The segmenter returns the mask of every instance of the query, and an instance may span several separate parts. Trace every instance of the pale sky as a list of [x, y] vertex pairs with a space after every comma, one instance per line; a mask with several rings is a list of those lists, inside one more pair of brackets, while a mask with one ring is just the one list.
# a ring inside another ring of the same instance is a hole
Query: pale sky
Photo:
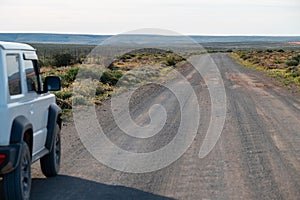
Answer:
[[300, 0], [254, 0], [250, 1], [240, 0], [83, 0], [53, 0], [49, 1], [43, 0], [0, 0], [0, 6], [1, 10], [0, 15], [0, 32], [33, 32], [56, 33], [111, 34], [120, 34], [129, 31], [145, 28], [155, 28], [166, 29], [187, 35], [296, 35], [300, 36]]

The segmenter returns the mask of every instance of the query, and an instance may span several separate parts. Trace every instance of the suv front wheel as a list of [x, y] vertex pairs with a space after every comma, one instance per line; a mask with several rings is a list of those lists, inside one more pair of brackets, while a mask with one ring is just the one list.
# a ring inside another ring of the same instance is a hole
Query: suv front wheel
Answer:
[[28, 146], [26, 142], [22, 142], [22, 146], [23, 146], [21, 155], [20, 162], [17, 168], [12, 172], [3, 176], [3, 185], [4, 195], [6, 200], [11, 200], [15, 199], [24, 200], [29, 200], [31, 187], [31, 160], [30, 151]]

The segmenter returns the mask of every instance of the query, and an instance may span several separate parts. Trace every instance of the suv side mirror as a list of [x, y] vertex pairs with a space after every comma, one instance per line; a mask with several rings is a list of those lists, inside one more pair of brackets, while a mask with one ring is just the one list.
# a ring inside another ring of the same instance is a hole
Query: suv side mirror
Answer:
[[49, 76], [45, 78], [44, 85], [44, 92], [53, 91], [59, 91], [61, 88], [61, 81], [59, 77], [57, 76]]

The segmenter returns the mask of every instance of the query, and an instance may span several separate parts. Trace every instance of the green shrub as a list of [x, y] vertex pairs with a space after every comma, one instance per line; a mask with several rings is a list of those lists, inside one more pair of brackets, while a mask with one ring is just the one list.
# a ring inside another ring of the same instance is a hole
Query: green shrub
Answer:
[[172, 55], [170, 55], [165, 58], [165, 62], [167, 66], [174, 66], [178, 63], [182, 61], [185, 61], [186, 59], [178, 55], [170, 54]]
[[167, 66], [172, 66], [176, 65], [176, 60], [174, 56], [172, 55], [171, 55], [167, 57], [165, 61], [166, 61]]
[[264, 52], [263, 50], [255, 50], [254, 53], [256, 53], [260, 54]]
[[290, 73], [295, 70], [296, 70], [298, 69], [294, 66], [289, 66], [291, 67], [286, 68], [286, 72], [289, 73]]
[[104, 88], [100, 86], [99, 85], [96, 89], [95, 95], [97, 96], [105, 94], [105, 92], [106, 92]]
[[53, 65], [58, 67], [67, 66], [72, 64], [73, 56], [69, 53], [57, 53], [53, 55]]
[[84, 97], [80, 95], [76, 95], [78, 96], [74, 96], [73, 99], [73, 105], [87, 105], [88, 103], [87, 99]]
[[275, 60], [274, 63], [276, 64], [280, 64], [285, 63], [283, 61], [279, 60]]
[[69, 85], [73, 83], [75, 81], [79, 68], [77, 67], [69, 67], [71, 68], [67, 68], [65, 72], [59, 72], [58, 76], [59, 75], [61, 77], [62, 81], [62, 87], [69, 87]]
[[286, 80], [281, 83], [285, 86], [287, 86], [291, 85], [291, 81], [287, 80]]
[[246, 60], [250, 58], [250, 56], [246, 54], [241, 54], [240, 57], [241, 59]]
[[114, 71], [108, 70], [104, 72], [103, 73], [101, 77], [100, 76], [100, 81], [105, 84], [114, 85], [116, 85], [118, 81], [122, 76], [122, 73], [119, 71]]
[[300, 62], [294, 59], [290, 59], [286, 61], [286, 65], [289, 66], [298, 66], [299, 63]]
[[70, 91], [60, 91], [53, 93], [55, 94], [57, 98], [65, 100], [71, 98], [72, 96], [72, 92]]
[[66, 73], [63, 77], [62, 75], [63, 80], [67, 82], [67, 83], [71, 83], [75, 81], [77, 75], [79, 70], [79, 67], [73, 67], [68, 69], [67, 69]]
[[65, 100], [57, 98], [56, 101], [60, 108], [63, 109], [63, 113], [64, 113], [66, 109], [72, 109], [72, 107], [71, 103], [67, 100]]
[[291, 73], [292, 77], [294, 77], [295, 78], [300, 76], [300, 71], [298, 70], [292, 70]]
[[293, 55], [292, 60], [296, 60], [299, 64], [300, 60], [300, 54], [294, 56]]
[[134, 57], [136, 55], [130, 54], [125, 54], [119, 57], [119, 58], [122, 62], [126, 62], [125, 61], [130, 59]]
[[119, 79], [123, 76], [123, 74], [121, 70], [114, 70], [116, 71], [112, 71], [112, 72], [118, 80]]
[[259, 64], [260, 63], [260, 59], [255, 57], [251, 58], [250, 57], [249, 61], [254, 64]]

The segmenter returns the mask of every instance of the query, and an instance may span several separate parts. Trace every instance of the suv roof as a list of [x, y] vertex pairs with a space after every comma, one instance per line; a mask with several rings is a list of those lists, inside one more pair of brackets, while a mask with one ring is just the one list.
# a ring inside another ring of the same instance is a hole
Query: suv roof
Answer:
[[7, 50], [27, 50], [34, 51], [36, 50], [32, 47], [26, 44], [20, 43], [10, 42], [6, 42], [0, 41], [0, 48]]

